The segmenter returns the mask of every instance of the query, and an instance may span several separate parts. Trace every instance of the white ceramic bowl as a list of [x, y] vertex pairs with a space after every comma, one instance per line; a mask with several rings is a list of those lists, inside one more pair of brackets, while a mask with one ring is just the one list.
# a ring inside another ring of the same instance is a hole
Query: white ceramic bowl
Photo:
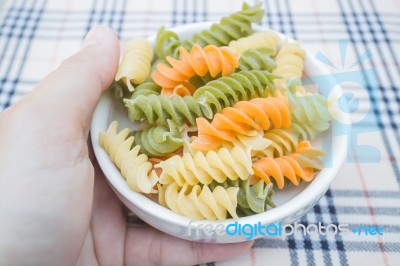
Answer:
[[[346, 156], [346, 138], [332, 137], [330, 133], [338, 126], [333, 123], [328, 132], [323, 134], [313, 143], [318, 146], [321, 140], [328, 138], [332, 140], [331, 151], [325, 150], [328, 154], [332, 152], [333, 156], [331, 168], [324, 168], [311, 183], [302, 182], [298, 187], [289, 186], [282, 191], [275, 190], [274, 201], [277, 207], [264, 213], [246, 217], [237, 220], [229, 219], [225, 221], [193, 221], [189, 218], [179, 215], [151, 200], [144, 195], [134, 192], [130, 189], [119, 171], [99, 144], [98, 135], [100, 131], [106, 131], [109, 124], [115, 120], [119, 121], [121, 129], [127, 127], [135, 130], [135, 125], [128, 119], [127, 112], [121, 101], [116, 100], [112, 93], [104, 93], [94, 113], [91, 129], [91, 136], [95, 154], [100, 166], [116, 194], [125, 205], [140, 218], [150, 225], [168, 234], [181, 238], [195, 241], [225, 243], [245, 241], [247, 237], [243, 235], [236, 235], [232, 236], [225, 233], [218, 233], [211, 229], [219, 225], [218, 229], [223, 228], [235, 222], [242, 225], [247, 224], [255, 224], [259, 222], [264, 225], [280, 222], [284, 224], [294, 222], [306, 213], [322, 197], [337, 174]], [[320, 75], [329, 75], [328, 71], [308, 52], [305, 62], [305, 71], [309, 76]], [[173, 29], [182, 39], [189, 37], [193, 34], [209, 27], [211, 22], [180, 26]], [[337, 117], [342, 121], [350, 121], [345, 113], [341, 112]], [[335, 87], [333, 98], [339, 98], [342, 89]], [[152, 35], [148, 39], [154, 44], [156, 36]], [[210, 224], [205, 232], [203, 226]], [[278, 33], [283, 40], [288, 38]], [[264, 28], [255, 27], [258, 32]], [[262, 236], [257, 234], [253, 239]]]

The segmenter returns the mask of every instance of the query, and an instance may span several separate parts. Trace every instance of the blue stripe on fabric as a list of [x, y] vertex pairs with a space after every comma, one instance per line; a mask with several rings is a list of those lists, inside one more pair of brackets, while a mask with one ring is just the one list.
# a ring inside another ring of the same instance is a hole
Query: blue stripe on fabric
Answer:
[[[116, 6], [119, 1], [117, 0], [112, 1], [113, 5], [112, 3], [112, 8], [110, 14], [108, 22], [108, 26], [112, 28], [113, 28], [114, 19], [116, 12]], [[105, 7], [104, 12], [106, 9]]]
[[[382, 99], [386, 105], [386, 112], [388, 113], [389, 121], [390, 119], [390, 124], [395, 131], [393, 132], [395, 133], [398, 144], [400, 145], [400, 133], [398, 130], [397, 132], [397, 127], [393, 119], [393, 116], [390, 108], [389, 101], [388, 96], [387, 98], [386, 92], [382, 85], [378, 87], [382, 95]], [[352, 1], [348, 1], [349, 6], [352, 12], [353, 13], [351, 13], [357, 27], [357, 31], [361, 37], [362, 43], [367, 51], [368, 46], [367, 42], [364, 37], [364, 31], [362, 30], [358, 15], [354, 8]], [[375, 37], [373, 37], [373, 42], [376, 47], [381, 58], [384, 63], [385, 59], [378, 43]], [[391, 86], [394, 86], [393, 79], [390, 73], [387, 69], [385, 69], [385, 73]], [[372, 57], [370, 60], [373, 69], [376, 69], [376, 65], [374, 60]], [[381, 79], [379, 75], [376, 75], [377, 81], [378, 79], [378, 84], [382, 84]], [[376, 36], [373, 33], [372, 36]]]
[[[377, 12], [374, 2], [371, 0], [369, 0], [370, 6], [372, 7], [373, 11], [372, 13], [375, 17], [381, 30], [385, 37], [385, 41], [388, 47], [390, 53], [396, 66], [397, 71], [400, 76], [400, 66], [399, 61], [397, 57], [397, 55], [394, 51], [390, 38], [388, 36], [387, 31], [385, 28], [380, 16]], [[400, 94], [399, 83], [396, 89], [392, 87], [392, 90], [396, 90], [398, 94], [397, 95], [396, 100], [398, 105], [399, 104], [400, 106], [400, 100], [399, 96]], [[369, 16], [369, 15], [364, 8], [362, 1], [360, 1], [360, 4], [364, 12], [363, 13], [366, 18], [370, 17]], [[369, 25], [371, 29], [371, 25], [369, 24]], [[400, 23], [397, 25], [400, 26]], [[394, 30], [390, 31], [393, 32], [393, 31]], [[367, 22], [368, 24], [368, 19]]]
[[[400, 25], [400, 18], [398, 14], [396, 13], [385, 12], [381, 12], [379, 13], [385, 17], [389, 17], [393, 19], [398, 19]], [[314, 15], [314, 13], [302, 12], [297, 12], [296, 10], [296, 16], [309, 18], [309, 17]], [[50, 13], [53, 13], [57, 15], [64, 14], [65, 10], [61, 8], [57, 9], [58, 8], [52, 8]], [[324, 17], [338, 17], [338, 18], [342, 15], [335, 13], [327, 12], [323, 12]], [[215, 11], [211, 10], [211, 12], [208, 12], [216, 16], [222, 16], [228, 14], [225, 12]], [[140, 9], [133, 11], [129, 11], [128, 14], [144, 13], [147, 10], [141, 10]], [[88, 11], [77, 10], [73, 13], [75, 14], [82, 15], [86, 15]], [[152, 11], [152, 13], [159, 14], [161, 15], [166, 13], [163, 11]], [[272, 13], [271, 13], [270, 17], [278, 17], [278, 14]], [[375, 12], [366, 12], [367, 15], [373, 16]], [[25, 6], [20, 7], [20, 9], [25, 10], [29, 10], [27, 9], [25, 4]], [[266, 1], [273, 1], [271, 0], [264, 0], [264, 4], [265, 2]], [[255, 2], [262, 2], [262, 0], [259, 0]], [[346, 12], [344, 14], [348, 15]], [[94, 1], [96, 0], [91, 0]], [[13, 15], [12, 13], [11, 16]]]
[[[331, 191], [333, 195], [335, 198], [340, 197], [350, 198], [353, 197], [365, 197], [365, 192], [360, 190], [346, 190], [332, 189]], [[383, 190], [385, 191], [377, 190], [368, 190], [368, 196], [371, 198], [400, 198], [400, 192], [398, 191], [391, 191]]]
[[[37, 16], [34, 21], [34, 26], [29, 35], [27, 39], [27, 45], [25, 50], [23, 54], [23, 58], [17, 72], [16, 76], [16, 80], [12, 84], [11, 90], [7, 92], [7, 99], [5, 102], [3, 107], [5, 108], [9, 107], [17, 86], [20, 77], [22, 72], [25, 65], [22, 62], [24, 62], [29, 52], [32, 41], [35, 35], [35, 33], [41, 18], [44, 11], [47, 0], [43, 0], [38, 11], [35, 11], [35, 8], [37, 1], [35, 0], [32, 6], [32, 13], [29, 13], [27, 17], [25, 18], [24, 23], [21, 29], [20, 37], [18, 43], [14, 47], [14, 51], [10, 61], [10, 65], [4, 77], [6, 81], [8, 77], [12, 68], [11, 64], [15, 64], [14, 60], [13, 60], [16, 56], [22, 40], [27, 38], [23, 38], [24, 33], [26, 29], [26, 25], [31, 21], [31, 17], [33, 12], [37, 12]], [[2, 87], [1, 83], [0, 87]]]
[[[370, 241], [361, 241], [348, 240], [346, 243], [346, 252], [375, 252], [380, 253], [381, 251], [379, 245], [379, 243]], [[286, 241], [281, 239], [265, 238], [256, 240], [253, 248], [260, 248], [281, 249], [285, 249], [288, 247], [285, 245]], [[382, 244], [386, 252], [391, 252], [395, 253], [400, 252], [400, 242], [384, 242]], [[319, 242], [321, 241], [315, 241], [309, 238], [308, 241], [313, 243], [314, 250], [320, 250], [324, 248]], [[308, 248], [303, 246], [297, 246], [300, 250]], [[328, 237], [325, 242], [332, 242]], [[349, 265], [347, 262], [341, 265]]]
[[[399, 98], [400, 93], [399, 89], [400, 87], [396, 88], [393, 79], [391, 72], [386, 68], [386, 73], [389, 80], [392, 85], [393, 86], [388, 86], [392, 89], [391, 90], [395, 96], [395, 99], [398, 106], [400, 103], [400, 96]], [[390, 42], [390, 37], [389, 39], [386, 31], [385, 31], [383, 27], [381, 27], [381, 32], [384, 36], [384, 43], [387, 44], [389, 51], [398, 70], [399, 66], [396, 56], [393, 52]], [[387, 62], [386, 58], [382, 52], [380, 45], [381, 43], [374, 37], [373, 40], [378, 49], [378, 52], [382, 60], [382, 62]], [[370, 20], [368, 15], [364, 15], [365, 20], [368, 26], [370, 34], [373, 36], [377, 36], [372, 26], [372, 24]], [[361, 0], [360, 4], [363, 11], [365, 11], [365, 8]], [[392, 121], [394, 129], [397, 129], [397, 126]], [[388, 112], [391, 112], [390, 107], [388, 104], [387, 109], [388, 107]], [[399, 113], [400, 115], [400, 109], [399, 107], [397, 113]], [[400, 135], [398, 137], [400, 140]], [[399, 73], [400, 75], [400, 70]]]
[[[366, 88], [368, 90], [371, 100], [371, 104], [372, 108], [377, 120], [378, 126], [383, 129], [383, 126], [381, 112], [379, 108], [378, 102], [374, 95], [371, 85], [370, 81], [363, 71], [362, 74], [367, 85]], [[361, 57], [356, 44], [353, 37], [353, 33], [351, 28], [342, 3], [341, 0], [338, 0], [341, 16], [342, 14], [344, 25], [345, 23], [346, 28], [349, 38], [353, 45], [352, 46], [357, 57]], [[380, 130], [383, 142], [388, 153], [390, 157], [394, 158], [394, 154], [391, 146], [389, 142], [389, 139], [385, 130], [384, 130]], [[399, 167], [397, 163], [391, 161], [392, 168], [395, 173], [399, 173], [398, 167]], [[364, 69], [364, 63], [360, 61], [361, 68]], [[400, 184], [400, 176], [397, 175], [398, 184]]]
[[192, 17], [191, 23], [194, 23], [198, 21], [197, 14], [197, 10], [198, 10], [197, 6], [198, 2], [196, 0], [192, 0], [191, 2], [193, 7], [192, 16]]
[[[292, 37], [295, 39], [297, 39], [296, 29], [295, 27], [294, 18], [292, 13], [290, 3], [289, 5], [289, 0], [285, 0], [285, 4], [286, 6], [285, 8], [287, 12], [288, 16], [289, 23], [291, 30]], [[296, 23], [297, 25], [297, 20]]]
[[[385, 103], [391, 127], [392, 128], [397, 141], [397, 145], [400, 146], [400, 132], [395, 122], [393, 113], [391, 111], [389, 101], [386, 95], [384, 86], [379, 86], [379, 89], [383, 95], [383, 99]], [[368, 49], [368, 46], [366, 42], [363, 37], [363, 32], [361, 28], [358, 20], [358, 16], [351, 1], [349, 1], [349, 5], [352, 11], [358, 30], [358, 31], [361, 36], [365, 48]], [[399, 164], [395, 162], [391, 161], [392, 169], [396, 176], [398, 182], [400, 185], [400, 173]], [[383, 68], [386, 75], [390, 84], [389, 86], [392, 90], [395, 86], [392, 76], [390, 72], [387, 68]], [[383, 62], [385, 62], [385, 59], [379, 45], [375, 38], [374, 43]], [[393, 156], [392, 148], [388, 142], [387, 146], [385, 142], [389, 156]], [[371, 64], [373, 68], [376, 68], [375, 61], [371, 57]], [[400, 104], [400, 100], [398, 97], [396, 97], [396, 102], [398, 106]], [[380, 77], [377, 75], [378, 84], [382, 84]], [[367, 23], [371, 31], [372, 28], [371, 25], [367, 19]], [[386, 32], [383, 32], [385, 39], [388, 39]], [[371, 32], [371, 35], [374, 35], [374, 32]]]
[[[324, 265], [328, 266], [332, 266], [332, 260], [330, 255], [329, 248], [328, 244], [322, 235], [317, 236], [319, 237], [320, 244], [322, 248], [321, 249], [323, 254]], [[323, 219], [325, 218], [322, 216], [321, 207], [319, 203], [316, 203], [313, 208], [312, 210], [313, 210], [316, 217], [316, 220], [324, 224], [326, 224], [330, 222]], [[312, 245], [311, 243], [310, 241], [310, 245]]]
[[93, 4], [91, 9], [89, 17], [89, 21], [88, 21], [86, 29], [83, 36], [80, 38], [83, 39], [85, 37], [90, 30], [92, 26], [93, 21], [95, 14], [96, 10], [97, 0], [93, 0]]
[[173, 0], [172, 16], [172, 27], [176, 26], [177, 24], [176, 18], [177, 16], [177, 0]]
[[274, 28], [274, 26], [271, 17], [272, 19], [272, 15], [271, 14], [269, 5], [268, 0], [265, 0], [264, 3], [265, 14], [264, 17], [265, 17], [268, 24], [268, 27], [272, 29]]
[[[14, 20], [11, 19], [10, 21], [13, 21], [11, 26], [9, 32], [6, 37], [7, 39], [5, 43], [4, 48], [0, 56], [0, 67], [1, 67], [3, 62], [4, 62], [5, 53], [6, 53], [9, 47], [9, 42], [11, 41], [11, 37], [17, 26], [17, 22], [21, 19], [20, 18], [22, 12], [22, 8], [16, 9], [13, 10], [17, 10], [17, 14], [14, 18]], [[4, 27], [2, 29], [6, 28], [5, 27], [6, 22], [3, 23]], [[1, 89], [3, 84], [1, 82], [0, 85], [0, 89]], [[20, 3], [23, 4], [23, 2]], [[32, 12], [32, 11], [33, 10], [29, 11]], [[12, 47], [15, 48], [15, 47], [16, 46]], [[11, 46], [10, 48], [12, 48]]]
[[188, 11], [188, 6], [187, 1], [183, 1], [183, 5], [182, 18], [181, 24], [183, 24], [183, 25], [188, 23], [187, 16], [188, 14], [187, 9]]
[[[336, 211], [341, 214], [363, 215], [370, 215], [370, 211], [369, 207], [355, 206], [337, 206], [336, 204]], [[400, 208], [390, 207], [370, 207], [372, 208], [375, 215], [386, 216], [400, 216]]]
[[299, 264], [299, 260], [297, 250], [298, 248], [296, 244], [296, 240], [294, 236], [289, 236], [287, 240], [287, 246], [289, 249], [290, 258], [291, 264], [293, 266], [298, 266]]
[[[335, 240], [336, 250], [338, 251], [339, 255], [340, 264], [343, 265], [348, 265], [348, 260], [346, 255], [346, 251], [344, 246], [342, 237], [339, 235], [335, 235]], [[338, 224], [337, 213], [338, 213], [333, 201], [333, 197], [330, 189], [328, 189], [325, 195], [326, 200], [327, 200], [329, 212], [330, 214], [331, 222], [335, 224]]]
[[275, 0], [275, 4], [277, 8], [278, 21], [280, 29], [279, 31], [287, 35], [286, 28], [285, 30], [284, 23], [282, 17], [283, 16], [280, 10], [280, 0]]
[[100, 13], [98, 17], [99, 17], [98, 20], [96, 24], [103, 24], [103, 20], [104, 21], [106, 16], [108, 15], [107, 8], [107, 0], [102, 0], [102, 2], [103, 4], [101, 9], [99, 13]]
[[6, 28], [7, 22], [12, 19], [11, 13], [14, 9], [14, 6], [9, 7], [7, 10], [4, 11], [6, 14], [4, 18], [3, 17], [3, 21], [0, 26], [0, 36], [4, 35], [3, 34], [3, 29]]
[[203, 0], [203, 10], [204, 8], [203, 13], [203, 21], [207, 21], [208, 19], [208, 14], [207, 10], [208, 10], [207, 0]]
[[121, 38], [123, 26], [124, 26], [124, 21], [126, 14], [126, 8], [125, 8], [127, 4], [127, 0], [123, 0], [122, 7], [121, 5], [120, 17], [118, 21], [118, 25], [116, 29], [116, 31], [118, 38]]

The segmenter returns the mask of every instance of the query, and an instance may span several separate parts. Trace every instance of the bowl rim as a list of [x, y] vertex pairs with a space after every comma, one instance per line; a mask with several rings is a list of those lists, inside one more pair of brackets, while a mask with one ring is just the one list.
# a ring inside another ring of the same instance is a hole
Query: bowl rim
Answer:
[[[170, 223], [187, 228], [190, 223], [197, 222], [211, 224], [222, 224], [226, 226], [233, 222], [254, 224], [260, 222], [264, 224], [274, 223], [282, 220], [290, 214], [311, 206], [313, 202], [317, 202], [314, 198], [319, 197], [325, 193], [341, 168], [345, 160], [347, 151], [347, 141], [343, 138], [336, 138], [335, 147], [338, 151], [336, 155], [336, 167], [326, 168], [322, 169], [312, 181], [308, 183], [304, 190], [291, 199], [281, 205], [262, 213], [236, 219], [227, 219], [223, 221], [200, 220], [196, 221], [190, 218], [178, 214], [164, 207], [148, 198], [144, 195], [130, 190], [117, 168], [106, 153], [99, 144], [98, 139], [98, 135], [100, 131], [104, 131], [108, 127], [107, 120], [102, 113], [104, 113], [103, 108], [110, 105], [112, 100], [105, 94], [103, 94], [97, 106], [93, 116], [91, 127], [91, 138], [93, 147], [97, 161], [108, 181], [122, 196], [142, 211], [165, 223]], [[209, 27], [213, 22], [201, 22], [177, 26], [170, 29], [179, 35], [183, 33], [199, 31]], [[313, 64], [318, 66], [319, 70], [324, 74], [332, 74], [328, 69], [317, 61], [306, 48], [302, 47], [306, 52], [306, 60], [311, 60]], [[263, 26], [253, 25], [254, 31], [272, 31], [279, 35], [281, 39], [294, 40], [285, 35]], [[341, 120], [350, 123], [350, 118], [348, 114], [342, 112], [339, 116]], [[156, 38], [156, 33], [147, 38], [154, 47]], [[338, 93], [343, 91], [339, 84]], [[334, 125], [331, 125], [331, 131]]]

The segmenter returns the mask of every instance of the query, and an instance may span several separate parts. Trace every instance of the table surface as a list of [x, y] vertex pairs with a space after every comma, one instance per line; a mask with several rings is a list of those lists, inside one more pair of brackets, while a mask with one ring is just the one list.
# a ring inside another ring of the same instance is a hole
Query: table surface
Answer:
[[[400, 152], [400, 54], [400, 2], [396, 0], [332, 0], [328, 1], [306, 0], [269, 0], [263, 2], [267, 12], [261, 24], [300, 40], [305, 48], [326, 64], [335, 77], [339, 77], [348, 93], [348, 99], [356, 110], [352, 115], [354, 133], [346, 135], [350, 152], [342, 169], [326, 194], [299, 222], [306, 224], [349, 224], [350, 228], [362, 226], [379, 226], [383, 228], [383, 235], [358, 235], [351, 232], [334, 236], [307, 236], [299, 235], [282, 238], [271, 237], [257, 240], [251, 251], [237, 258], [214, 264], [221, 265], [395, 265], [400, 261], [400, 174], [399, 170]], [[111, 25], [122, 41], [155, 33], [162, 24], [168, 27], [200, 21], [217, 20], [222, 16], [240, 9], [242, 1], [211, 1], [157, 0], [141, 1], [118, 0], [114, 1], [98, 0], [45, 0], [13, 1], [1, 2], [0, 27], [0, 110], [7, 108], [29, 91], [44, 75], [59, 65], [62, 60], [79, 49], [83, 38], [90, 28], [97, 24]]]

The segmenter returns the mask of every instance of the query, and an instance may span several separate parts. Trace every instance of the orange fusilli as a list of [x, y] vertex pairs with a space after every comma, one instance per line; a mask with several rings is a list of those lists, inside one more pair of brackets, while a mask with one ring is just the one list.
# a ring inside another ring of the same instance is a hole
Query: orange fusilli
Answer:
[[196, 75], [202, 77], [209, 73], [213, 78], [220, 74], [223, 76], [231, 75], [238, 66], [238, 62], [239, 56], [227, 47], [218, 47], [214, 45], [209, 45], [203, 48], [197, 44], [195, 44], [189, 53], [185, 48], [181, 47], [180, 52], [181, 59], [179, 60], [173, 58], [167, 55], [166, 59], [170, 65], [170, 66], [164, 63], [157, 64], [157, 68], [152, 74], [152, 80], [162, 87], [162, 94], [169, 95], [175, 94], [183, 96], [193, 94], [195, 87], [190, 83], [189, 79]]

